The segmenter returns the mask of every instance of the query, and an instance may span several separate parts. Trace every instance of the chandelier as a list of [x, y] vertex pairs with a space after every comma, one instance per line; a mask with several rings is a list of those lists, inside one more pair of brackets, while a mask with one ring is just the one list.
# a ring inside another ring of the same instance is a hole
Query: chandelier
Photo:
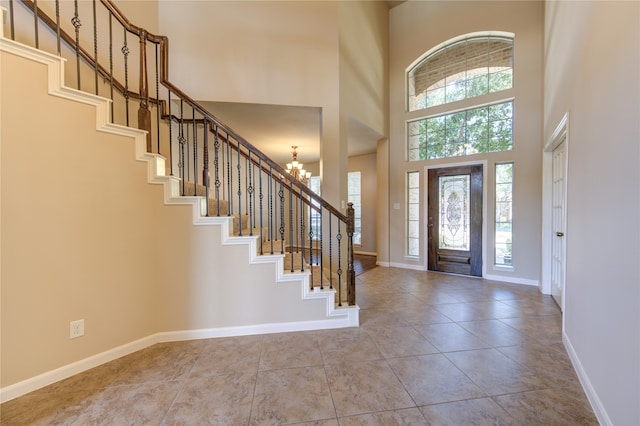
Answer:
[[294, 178], [306, 184], [313, 173], [303, 170], [303, 164], [298, 162], [297, 157], [297, 146], [291, 146], [293, 150], [292, 153], [292, 162], [286, 164], [287, 172]]

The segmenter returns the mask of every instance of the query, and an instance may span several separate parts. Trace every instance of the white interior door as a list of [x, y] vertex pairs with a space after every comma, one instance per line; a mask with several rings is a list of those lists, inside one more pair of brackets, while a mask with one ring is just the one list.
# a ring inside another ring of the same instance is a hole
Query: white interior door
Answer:
[[552, 159], [552, 230], [553, 234], [552, 239], [551, 284], [551, 293], [562, 311], [564, 311], [564, 301], [566, 261], [566, 180], [567, 163], [566, 140], [564, 136], [559, 145], [553, 150]]

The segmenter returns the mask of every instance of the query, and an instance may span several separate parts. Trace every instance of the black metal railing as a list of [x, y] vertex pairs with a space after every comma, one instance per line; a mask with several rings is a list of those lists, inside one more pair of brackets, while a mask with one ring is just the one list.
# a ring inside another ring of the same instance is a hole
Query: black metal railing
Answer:
[[[168, 38], [151, 33], [131, 23], [110, 0], [88, 2], [51, 0], [15, 0], [21, 7], [14, 6], [14, 0], [8, 0], [11, 38], [64, 57], [76, 66], [68, 68], [67, 81], [72, 81], [78, 89], [111, 99], [111, 121], [128, 126], [137, 119], [137, 127], [147, 131], [147, 151], [161, 155], [168, 159], [168, 174], [181, 178], [181, 196], [205, 196], [207, 216], [233, 216], [233, 234], [239, 236], [257, 236], [259, 254], [283, 254], [288, 272], [311, 270], [311, 289], [328, 287], [337, 290], [336, 304], [355, 304], [355, 272], [353, 266], [353, 210], [350, 203], [345, 215], [314, 193], [303, 183], [288, 174], [285, 170], [169, 81], [168, 56]], [[139, 67], [132, 67], [130, 57], [138, 59]], [[89, 21], [93, 24], [86, 32], [82, 21]], [[150, 90], [149, 74], [154, 84]]]

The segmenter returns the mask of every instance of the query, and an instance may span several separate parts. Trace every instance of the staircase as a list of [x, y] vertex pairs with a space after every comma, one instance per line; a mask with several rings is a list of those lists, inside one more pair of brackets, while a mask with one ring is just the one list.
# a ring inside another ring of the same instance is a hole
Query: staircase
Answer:
[[[62, 2], [22, 0], [15, 5], [10, 2], [10, 39], [18, 39], [35, 28], [34, 44], [39, 47], [43, 31], [38, 32], [38, 26], [52, 30], [43, 34], [55, 37], [58, 56], [67, 56], [67, 60], [75, 65], [75, 76], [67, 77], [75, 82], [78, 89], [111, 99], [109, 121], [129, 127], [137, 120], [138, 127], [146, 131], [146, 148], [136, 156], [151, 158], [154, 166], [150, 172], [150, 181], [162, 180], [167, 186], [165, 197], [167, 204], [192, 202], [199, 212], [194, 222], [213, 217], [233, 219], [229, 226], [229, 241], [246, 237], [257, 237], [257, 256], [283, 256], [284, 270], [289, 274], [299, 274], [302, 281], [310, 273], [307, 291], [336, 290], [335, 307], [355, 306], [355, 278], [352, 241], [353, 218], [343, 214], [309, 189], [239, 135], [226, 126], [168, 80], [168, 39], [154, 35], [131, 23], [110, 0], [101, 0], [93, 6], [79, 2], [65, 14]], [[37, 13], [40, 23], [34, 28], [24, 27], [30, 21], [16, 23], [17, 7], [33, 17]], [[314, 230], [311, 226], [311, 211], [319, 212], [322, 224]], [[81, 32], [82, 25], [93, 14], [93, 32]], [[97, 30], [108, 17], [109, 33]], [[111, 27], [121, 27], [125, 35], [119, 40], [113, 35], [121, 32]], [[122, 54], [120, 66], [114, 58], [120, 50]]]
[[[134, 141], [134, 160], [146, 163], [146, 182], [162, 187], [162, 206], [158, 206], [157, 217], [178, 217], [188, 210], [189, 224], [172, 222], [169, 229], [158, 229], [158, 240], [164, 244], [162, 253], [172, 251], [165, 246], [176, 232], [187, 232], [200, 249], [192, 263], [179, 267], [159, 261], [163, 285], [178, 293], [184, 280], [184, 292], [173, 299], [165, 287], [163, 306], [173, 311], [162, 315], [158, 326], [147, 327], [149, 335], [128, 337], [125, 332], [105, 326], [113, 336], [98, 344], [92, 352], [85, 349], [56, 356], [59, 364], [49, 364], [49, 356], [30, 363], [23, 374], [14, 368], [15, 378], [5, 375], [2, 391], [3, 400], [157, 342], [233, 335], [358, 326], [358, 307], [355, 303], [355, 277], [351, 239], [353, 221], [288, 175], [286, 171], [164, 79], [167, 65], [166, 38], [152, 35], [133, 25], [107, 0], [96, 2], [115, 24], [136, 36], [121, 48], [126, 64], [129, 53], [148, 43], [156, 50], [155, 94], [149, 94], [146, 59], [144, 46], [139, 48], [140, 58], [130, 62], [143, 65], [139, 70], [111, 70], [113, 63], [103, 64], [96, 58], [107, 58], [114, 53], [91, 55], [92, 48], [82, 48], [83, 41], [94, 37], [75, 33], [73, 28], [61, 28], [57, 22], [70, 22], [69, 16], [61, 19], [55, 14], [57, 2], [38, 2], [38, 26], [52, 29], [35, 35], [36, 45], [39, 37], [55, 37], [47, 42], [40, 40], [40, 48], [24, 44], [33, 27], [16, 17], [34, 10], [35, 5], [28, 0], [13, 2], [1, 29], [0, 52], [22, 58], [31, 63], [45, 64], [47, 69], [47, 97], [63, 98], [62, 102], [80, 103], [95, 110], [95, 134], [108, 134]], [[109, 166], [113, 170], [136, 167], [130, 157], [119, 164]], [[219, 270], [219, 259], [232, 258], [244, 268], [232, 265]], [[321, 225], [316, 228], [310, 226], [312, 209], [319, 213]], [[139, 91], [133, 92], [130, 81], [140, 80]], [[173, 280], [172, 275], [180, 269], [188, 273]], [[5, 281], [3, 287], [7, 292], [17, 284]], [[188, 299], [196, 287], [200, 286], [197, 299]], [[102, 40], [99, 44], [101, 50], [114, 42]], [[198, 321], [179, 315], [182, 311], [192, 314]], [[133, 129], [136, 115], [143, 130]], [[71, 306], [67, 315], [73, 318], [77, 309]], [[90, 6], [90, 2], [82, 2], [80, 9]], [[3, 157], [9, 143], [3, 142]], [[14, 302], [5, 298], [3, 307]], [[42, 50], [53, 46], [53, 54]], [[51, 282], [62, 290], [63, 283]], [[202, 282], [194, 282], [192, 276], [198, 276]], [[42, 322], [51, 321], [43, 313]], [[57, 132], [55, 125], [46, 131]], [[46, 350], [27, 351], [45, 354]], [[72, 291], [83, 292], [81, 286]]]

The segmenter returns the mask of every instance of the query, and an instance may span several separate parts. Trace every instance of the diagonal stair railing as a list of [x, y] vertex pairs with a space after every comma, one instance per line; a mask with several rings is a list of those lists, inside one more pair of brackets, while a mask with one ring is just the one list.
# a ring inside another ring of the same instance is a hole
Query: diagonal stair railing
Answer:
[[[45, 0], [8, 0], [10, 38], [66, 58], [75, 67], [66, 67], [66, 81], [74, 82], [78, 89], [111, 99], [111, 122], [128, 126], [137, 120], [137, 127], [147, 131], [147, 151], [168, 158], [167, 174], [180, 178], [180, 195], [206, 197], [206, 216], [233, 216], [233, 234], [239, 236], [255, 236], [258, 240], [258, 254], [280, 254], [285, 256], [285, 267], [291, 272], [308, 270], [311, 275], [310, 290], [327, 288], [336, 290], [336, 304], [355, 305], [355, 273], [353, 262], [354, 213], [350, 202], [345, 215], [315, 193], [169, 81], [167, 37], [155, 35], [131, 23], [110, 0], [75, 1]], [[87, 20], [92, 23], [90, 30], [81, 30]], [[129, 60], [137, 58], [137, 68]], [[137, 82], [134, 89], [130, 82]]]

